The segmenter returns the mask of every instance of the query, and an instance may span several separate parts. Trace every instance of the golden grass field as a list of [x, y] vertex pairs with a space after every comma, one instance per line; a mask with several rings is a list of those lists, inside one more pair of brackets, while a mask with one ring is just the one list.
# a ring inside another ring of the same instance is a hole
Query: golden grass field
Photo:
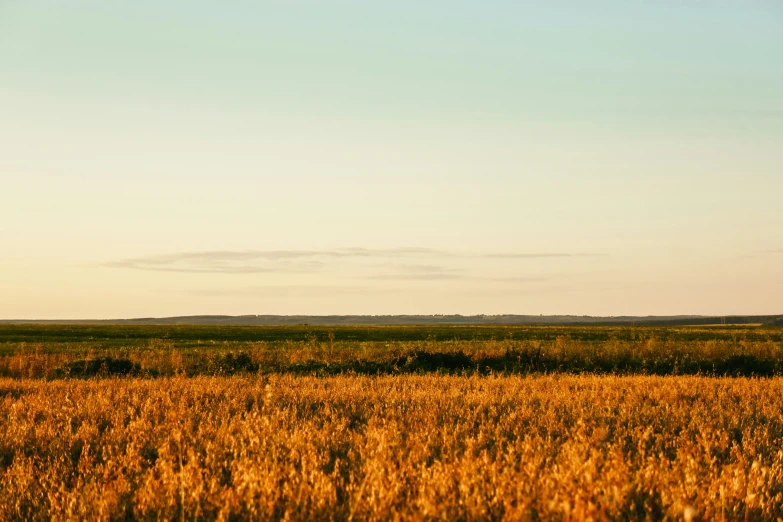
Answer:
[[42, 380], [0, 379], [0, 520], [273, 520], [628, 520], [775, 520], [783, 516], [783, 383], [782, 379], [569, 375], [454, 376], [426, 375], [312, 377], [289, 375], [139, 379]]

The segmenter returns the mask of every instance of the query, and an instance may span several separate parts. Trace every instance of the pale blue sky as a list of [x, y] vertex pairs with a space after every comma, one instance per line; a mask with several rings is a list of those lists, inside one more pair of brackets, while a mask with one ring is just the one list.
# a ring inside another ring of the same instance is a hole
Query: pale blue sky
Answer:
[[0, 0], [0, 318], [115, 317], [209, 313], [471, 313], [676, 314], [779, 313], [783, 276], [783, 5], [773, 1], [643, 2], [377, 2], [57, 2]]

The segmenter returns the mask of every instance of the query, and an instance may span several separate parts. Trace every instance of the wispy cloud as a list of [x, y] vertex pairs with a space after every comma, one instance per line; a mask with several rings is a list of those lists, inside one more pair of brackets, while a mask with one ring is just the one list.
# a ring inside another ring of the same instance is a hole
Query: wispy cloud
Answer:
[[492, 258], [515, 259], [525, 259], [548, 258], [554, 258], [571, 257], [584, 256], [584, 254], [558, 253], [551, 252], [549, 253], [494, 253], [486, 254], [481, 257]]
[[458, 279], [460, 276], [461, 269], [453, 268], [440, 265], [428, 264], [386, 264], [384, 272], [357, 277], [361, 279], [398, 281], [407, 280], [416, 280], [420, 281]]
[[118, 268], [129, 268], [146, 271], [150, 271], [180, 273], [214, 273], [241, 274], [260, 273], [280, 271], [279, 269], [251, 266], [228, 266], [196, 267], [179, 267], [165, 266], [150, 264], [129, 262], [124, 262], [108, 263], [104, 266]]
[[461, 276], [457, 274], [447, 273], [413, 273], [409, 274], [399, 273], [397, 274], [391, 273], [379, 274], [364, 276], [361, 279], [398, 281], [403, 280], [442, 280], [457, 279]]
[[369, 288], [365, 286], [350, 285], [264, 285], [257, 286], [234, 288], [204, 289], [189, 290], [184, 293], [189, 295], [204, 296], [268, 297], [292, 297], [315, 298], [331, 298], [337, 295], [376, 295], [380, 293], [388, 293], [398, 291], [398, 289], [391, 289]]
[[[508, 252], [483, 253], [479, 252], [458, 252], [416, 247], [403, 247], [386, 249], [348, 248], [313, 250], [266, 250], [186, 252], [131, 258], [103, 263], [104, 267], [164, 272], [241, 274], [262, 273], [297, 273], [318, 271], [341, 260], [353, 259], [371, 261], [387, 261], [391, 259], [457, 259], [461, 258], [488, 259], [531, 259], [576, 257], [584, 254], [560, 253]], [[372, 279], [453, 279], [458, 277], [457, 269], [425, 264], [400, 264], [393, 272], [368, 276]]]
[[212, 273], [239, 274], [281, 272], [301, 273], [319, 270], [325, 264], [321, 261], [300, 255], [289, 255], [293, 252], [251, 252], [212, 251], [214, 252], [195, 252], [133, 258], [105, 263], [104, 266], [112, 268], [122, 268], [149, 271], [189, 273]]
[[549, 281], [553, 279], [552, 277], [548, 277], [540, 276], [542, 277], [532, 276], [529, 277], [525, 276], [513, 277], [491, 277], [486, 279], [497, 282], [514, 283], [523, 283], [540, 282]]
[[758, 251], [750, 253], [728, 257], [726, 259], [734, 260], [743, 259], [760, 259], [770, 255], [775, 256], [783, 253], [783, 249], [767, 249], [769, 250]]

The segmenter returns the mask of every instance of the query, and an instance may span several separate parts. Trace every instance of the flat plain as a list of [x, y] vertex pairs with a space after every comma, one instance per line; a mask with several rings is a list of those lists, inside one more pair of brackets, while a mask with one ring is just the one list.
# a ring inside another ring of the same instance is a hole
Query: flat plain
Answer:
[[783, 374], [783, 328], [735, 326], [722, 327], [480, 326], [218, 326], [16, 325], [0, 324], [0, 376], [40, 378], [64, 376], [89, 376], [97, 373], [145, 376], [280, 373], [310, 375], [429, 373], [470, 374], [520, 374], [560, 372], [602, 374], [616, 374], [769, 376]]
[[193, 520], [435, 520], [629, 520], [775, 520], [783, 515], [783, 346], [781, 329], [758, 327], [682, 328], [572, 327], [207, 327], [2, 325], [0, 339], [0, 519]]

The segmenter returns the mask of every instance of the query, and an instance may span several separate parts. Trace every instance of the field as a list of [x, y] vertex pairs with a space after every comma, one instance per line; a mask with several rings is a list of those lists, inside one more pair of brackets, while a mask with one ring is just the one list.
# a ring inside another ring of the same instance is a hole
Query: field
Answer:
[[519, 327], [287, 327], [283, 328], [22, 326], [0, 326], [0, 519], [228, 520], [261, 519], [326, 520], [605, 520], [775, 520], [783, 515], [783, 394], [781, 330], [756, 327], [687, 328]]
[[766, 376], [783, 374], [783, 328], [745, 327], [551, 327], [445, 326], [284, 326], [280, 327], [206, 326], [162, 326], [0, 325], [0, 377], [33, 378], [92, 375], [97, 373], [145, 376], [262, 374], [281, 373], [305, 375], [442, 373], [459, 374], [519, 374], [564, 372], [575, 373], [680, 375], [684, 374]]

